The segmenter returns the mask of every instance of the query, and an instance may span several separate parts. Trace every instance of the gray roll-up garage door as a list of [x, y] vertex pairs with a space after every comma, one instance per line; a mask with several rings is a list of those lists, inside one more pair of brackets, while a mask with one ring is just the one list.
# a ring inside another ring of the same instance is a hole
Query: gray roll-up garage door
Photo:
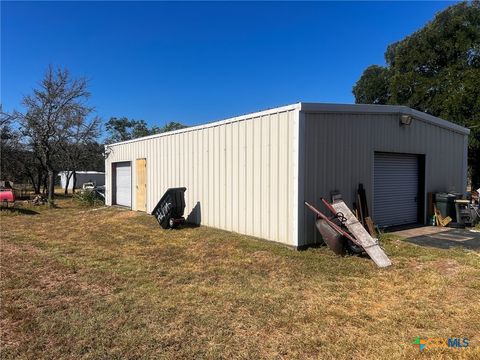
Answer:
[[115, 163], [115, 194], [116, 204], [124, 206], [131, 207], [131, 194], [132, 190], [131, 185], [131, 164], [132, 163], [128, 162]]
[[375, 153], [374, 158], [374, 220], [376, 224], [382, 227], [418, 223], [418, 187], [419, 179], [418, 174], [419, 170], [418, 159], [417, 155], [403, 154], [381, 153]]

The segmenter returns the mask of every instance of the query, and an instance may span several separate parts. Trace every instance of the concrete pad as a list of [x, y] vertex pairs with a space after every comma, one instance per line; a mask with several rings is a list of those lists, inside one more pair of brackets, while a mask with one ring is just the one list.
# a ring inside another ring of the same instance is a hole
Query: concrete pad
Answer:
[[401, 236], [405, 238], [417, 237], [420, 236], [424, 235], [426, 236], [443, 232], [453, 230], [453, 229], [447, 227], [429, 226], [422, 226], [420, 227], [419, 227], [393, 232], [393, 234]]
[[472, 231], [468, 229], [457, 229], [445, 227], [423, 226], [425, 227], [420, 227], [391, 233], [403, 237], [408, 242], [418, 245], [447, 249], [455, 247], [460, 247], [472, 250], [480, 250], [480, 232]]

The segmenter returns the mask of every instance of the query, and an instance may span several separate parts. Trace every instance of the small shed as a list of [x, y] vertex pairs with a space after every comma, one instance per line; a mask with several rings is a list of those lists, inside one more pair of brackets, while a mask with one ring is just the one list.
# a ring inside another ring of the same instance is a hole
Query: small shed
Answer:
[[[96, 171], [76, 171], [76, 181], [75, 188], [81, 188], [84, 183], [91, 182], [95, 183], [95, 185], [100, 186], [105, 185], [105, 173]], [[67, 177], [73, 172], [69, 171], [61, 171], [59, 174], [61, 186], [64, 190], [67, 185]], [[71, 176], [68, 185], [68, 189], [73, 189], [73, 176]]]
[[427, 193], [442, 191], [466, 192], [467, 178], [467, 147], [469, 130], [445, 120], [402, 106], [305, 103], [298, 103], [184, 129], [122, 142], [106, 146], [106, 205], [122, 205], [135, 210], [151, 212], [165, 191], [171, 187], [186, 187], [186, 211], [189, 221], [287, 244], [298, 248], [318, 242], [313, 215], [304, 208], [304, 200], [322, 209], [320, 197], [329, 197], [332, 191], [340, 192], [349, 207], [356, 201], [356, 191], [360, 182], [366, 191], [368, 205], [374, 221], [382, 227], [427, 222]]

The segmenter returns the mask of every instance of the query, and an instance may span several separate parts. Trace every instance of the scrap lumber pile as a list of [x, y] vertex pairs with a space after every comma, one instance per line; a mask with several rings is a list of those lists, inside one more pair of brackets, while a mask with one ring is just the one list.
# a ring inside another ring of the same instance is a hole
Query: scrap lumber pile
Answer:
[[444, 218], [441, 213], [437, 208], [435, 204], [432, 206], [434, 207], [435, 219], [435, 225], [438, 226], [445, 227], [450, 223], [452, 222], [452, 218], [449, 216], [447, 216]]
[[36, 206], [43, 205], [47, 203], [47, 199], [41, 195], [36, 195], [32, 201], [32, 204]]
[[473, 226], [478, 222], [480, 211], [478, 206], [476, 203], [476, 198], [471, 194], [466, 198], [461, 194], [455, 193], [438, 192], [440, 193], [428, 193], [427, 200], [428, 221], [429, 225], [442, 227], [463, 228], [467, 226]]
[[376, 230], [375, 225], [372, 219], [369, 215], [369, 212], [367, 203], [366, 194], [363, 184], [359, 184], [358, 191], [357, 189], [356, 203], [354, 203], [354, 215], [369, 233], [373, 238], [378, 234]]

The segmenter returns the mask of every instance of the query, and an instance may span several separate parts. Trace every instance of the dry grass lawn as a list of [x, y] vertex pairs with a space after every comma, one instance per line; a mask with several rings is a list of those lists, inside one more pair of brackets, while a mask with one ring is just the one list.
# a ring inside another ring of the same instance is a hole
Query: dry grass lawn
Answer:
[[384, 245], [394, 264], [390, 269], [377, 269], [369, 259], [355, 257], [337, 258], [326, 247], [299, 252], [249, 237], [204, 227], [168, 231], [160, 228], [152, 216], [113, 208], [95, 209], [79, 207], [71, 200], [61, 200], [57, 209], [31, 208], [13, 212], [1, 211], [1, 357], [7, 359], [74, 358], [95, 359], [184, 358], [303, 359], [377, 359], [480, 358], [480, 346], [464, 350], [426, 349], [421, 353], [411, 342], [416, 337], [466, 337], [480, 341], [480, 256], [478, 252], [456, 249], [445, 250], [419, 247], [390, 236], [383, 237]]

